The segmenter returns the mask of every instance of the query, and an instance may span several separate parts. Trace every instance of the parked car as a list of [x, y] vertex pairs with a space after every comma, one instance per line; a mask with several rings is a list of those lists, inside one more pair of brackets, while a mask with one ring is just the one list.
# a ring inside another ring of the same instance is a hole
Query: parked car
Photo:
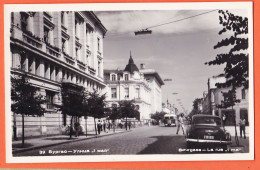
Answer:
[[187, 129], [186, 134], [186, 143], [188, 148], [194, 147], [198, 145], [200, 145], [203, 147], [208, 147], [206, 146], [213, 147], [220, 147], [224, 149], [222, 150], [226, 150], [228, 145], [232, 143], [230, 133], [226, 131], [223, 125], [222, 119], [220, 117], [211, 115], [194, 115], [191, 120], [190, 124]]

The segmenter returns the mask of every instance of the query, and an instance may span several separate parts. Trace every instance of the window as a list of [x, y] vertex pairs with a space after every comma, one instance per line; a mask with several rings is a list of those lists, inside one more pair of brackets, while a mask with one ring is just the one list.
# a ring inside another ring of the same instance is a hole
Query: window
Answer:
[[54, 105], [53, 104], [55, 103], [53, 102], [54, 100], [55, 93], [50, 91], [47, 91], [46, 89], [46, 99], [47, 109], [54, 109]]
[[66, 41], [63, 37], [62, 40], [62, 52], [66, 52]]
[[46, 27], [44, 27], [44, 42], [49, 43], [49, 32], [50, 30]]
[[40, 76], [40, 63], [39, 59], [36, 58], [35, 61], [35, 74], [39, 76]]
[[44, 66], [45, 70], [44, 75], [45, 78], [49, 78], [50, 74], [49, 76], [49, 69], [48, 71], [49, 67], [47, 63], [45, 63]]
[[242, 89], [241, 93], [242, 95], [242, 99], [245, 99], [246, 98], [245, 89]]
[[64, 25], [64, 12], [61, 12], [61, 24]]
[[127, 74], [125, 74], [125, 81], [128, 81], [129, 79], [129, 75]]
[[140, 88], [138, 86], [135, 91], [135, 98], [140, 98]]
[[24, 31], [28, 30], [27, 29], [28, 22], [27, 24], [28, 15], [23, 13], [21, 15], [21, 29]]
[[78, 36], [78, 29], [77, 31], [78, 27], [78, 22], [79, 21], [75, 20], [75, 35]]
[[97, 43], [98, 51], [100, 51], [100, 38], [97, 38]]
[[129, 98], [129, 88], [127, 88], [129, 87], [125, 88], [125, 98]]
[[79, 59], [78, 57], [79, 55], [78, 56], [79, 50], [76, 46], [75, 50], [76, 52], [76, 58]]
[[116, 75], [112, 75], [112, 81], [116, 81]]
[[117, 98], [117, 91], [116, 90], [118, 89], [114, 88], [111, 88], [111, 97], [113, 98]]

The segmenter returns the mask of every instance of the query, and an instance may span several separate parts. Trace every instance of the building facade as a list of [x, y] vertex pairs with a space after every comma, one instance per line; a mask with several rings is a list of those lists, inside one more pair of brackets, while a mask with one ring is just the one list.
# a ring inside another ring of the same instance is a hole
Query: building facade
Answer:
[[164, 83], [163, 81], [157, 72], [153, 69], [147, 69], [145, 68], [145, 64], [141, 64], [140, 67], [140, 74], [141, 72], [144, 76], [144, 79], [148, 82], [149, 86], [151, 89], [151, 111], [152, 113], [161, 112], [162, 110], [162, 85], [164, 85]]
[[216, 87], [216, 83], [223, 83], [227, 80], [226, 79], [223, 74], [218, 76], [214, 76], [208, 79], [208, 92], [203, 95], [204, 96], [202, 106], [202, 111], [204, 114], [208, 114], [217, 115], [222, 117], [225, 115], [226, 116], [225, 125], [234, 125], [235, 121], [235, 119], [238, 123], [241, 116], [244, 116], [246, 120], [246, 123], [249, 124], [248, 119], [248, 109], [249, 105], [248, 100], [248, 91], [247, 89], [243, 89], [243, 87], [240, 87], [236, 89], [236, 99], [240, 99], [240, 102], [235, 104], [233, 107], [223, 108], [221, 106], [223, 100], [224, 102], [224, 98], [223, 94], [228, 92], [231, 88], [218, 88]]
[[[46, 108], [46, 114], [42, 117], [26, 117], [25, 122], [25, 134], [28, 136], [59, 134], [69, 122], [69, 117], [64, 117], [56, 107], [61, 105], [61, 84], [67, 82], [83, 86], [89, 91], [96, 89], [101, 92], [105, 87], [103, 79], [103, 39], [107, 30], [93, 12], [87, 11], [75, 11], [49, 12], [46, 11], [42, 12], [17, 12], [11, 13], [11, 34], [10, 38], [11, 60], [11, 76], [26, 74], [30, 80], [30, 83], [39, 88], [42, 95], [46, 97], [47, 103], [44, 107]], [[14, 125], [17, 127], [17, 137], [21, 136], [21, 116], [13, 114]], [[86, 120], [82, 117], [80, 121], [84, 130]]]
[[126, 66], [124, 70], [105, 70], [105, 81], [107, 85], [107, 101], [110, 107], [114, 106], [118, 106], [119, 101], [126, 100], [133, 100], [135, 105], [138, 109], [140, 113], [140, 119], [144, 121], [150, 120], [151, 114], [157, 111], [162, 111], [162, 103], [161, 86], [163, 83], [159, 75], [154, 71], [149, 70], [147, 71], [143, 70], [139, 70], [137, 66], [134, 63], [132, 56], [130, 55], [129, 63]]

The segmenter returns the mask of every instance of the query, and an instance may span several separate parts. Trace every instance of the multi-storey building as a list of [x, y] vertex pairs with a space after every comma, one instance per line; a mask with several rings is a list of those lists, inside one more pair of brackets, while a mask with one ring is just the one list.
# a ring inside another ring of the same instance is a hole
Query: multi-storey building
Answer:
[[240, 99], [240, 102], [235, 104], [233, 107], [223, 108], [221, 106], [223, 100], [224, 102], [224, 98], [223, 93], [227, 93], [231, 88], [218, 88], [216, 87], [216, 83], [222, 83], [226, 82], [226, 79], [223, 74], [218, 76], [214, 76], [208, 79], [208, 92], [203, 95], [204, 98], [202, 104], [202, 111], [205, 115], [206, 114], [218, 115], [222, 117], [225, 113], [226, 119], [225, 125], [234, 125], [234, 117], [236, 118], [236, 122], [239, 122], [240, 117], [242, 116], [246, 117], [245, 118], [248, 125], [248, 91], [247, 89], [243, 89], [243, 87], [240, 87], [236, 89], [236, 99]]
[[148, 83], [150, 88], [151, 88], [151, 112], [153, 113], [157, 112], [161, 112], [162, 110], [162, 90], [161, 88], [164, 83], [160, 76], [159, 75], [154, 69], [147, 69], [145, 68], [145, 64], [141, 64], [140, 67], [140, 71], [144, 76], [144, 77]]
[[154, 70], [140, 71], [134, 63], [132, 56], [130, 55], [129, 63], [126, 66], [124, 70], [105, 70], [105, 82], [107, 85], [107, 101], [110, 107], [118, 105], [118, 102], [124, 100], [133, 100], [135, 104], [139, 110], [140, 114], [140, 120], [146, 121], [150, 119], [151, 114], [157, 111], [162, 111], [161, 86], [163, 83], [159, 75]]
[[[93, 12], [89, 11], [74, 11], [50, 12], [47, 11], [43, 12], [15, 12], [11, 13], [11, 27], [10, 46], [12, 59], [11, 72], [12, 75], [20, 75], [26, 72], [32, 84], [40, 88], [41, 94], [45, 96], [47, 100], [45, 117], [27, 117], [25, 120], [26, 129], [25, 127], [26, 135], [32, 136], [34, 135], [55, 134], [60, 133], [67, 123], [68, 116], [63, 116], [55, 106], [61, 104], [61, 96], [60, 92], [62, 82], [68, 82], [83, 86], [89, 91], [96, 89], [100, 92], [105, 86], [103, 79], [103, 39], [107, 30]], [[17, 136], [21, 135], [21, 119], [19, 115], [14, 115], [14, 123], [17, 127]], [[82, 125], [86, 121], [82, 117]]]

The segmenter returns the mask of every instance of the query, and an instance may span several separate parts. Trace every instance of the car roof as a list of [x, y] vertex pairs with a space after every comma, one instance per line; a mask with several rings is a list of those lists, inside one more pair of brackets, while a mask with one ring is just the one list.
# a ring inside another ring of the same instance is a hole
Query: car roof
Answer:
[[208, 117], [217, 118], [221, 118], [218, 116], [212, 115], [200, 114], [196, 114], [198, 115], [194, 115], [193, 114], [192, 119], [199, 117]]

